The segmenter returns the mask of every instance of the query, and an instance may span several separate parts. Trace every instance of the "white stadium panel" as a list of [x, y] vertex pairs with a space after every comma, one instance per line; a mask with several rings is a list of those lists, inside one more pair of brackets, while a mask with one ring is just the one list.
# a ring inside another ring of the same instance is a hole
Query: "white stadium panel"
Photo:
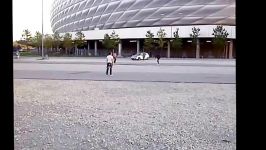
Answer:
[[[164, 28], [168, 31], [171, 27], [171, 30], [167, 34], [171, 35], [173, 28], [179, 26], [179, 33], [181, 37], [188, 37], [192, 27], [197, 26], [201, 28], [201, 37], [212, 37], [211, 33], [214, 27], [218, 25], [222, 25], [228, 28], [229, 35], [231, 38], [235, 38], [235, 0], [54, 0], [51, 12], [51, 20], [52, 30], [61, 33], [68, 32], [81, 31], [92, 34], [85, 37], [91, 38], [102, 39], [104, 34], [99, 33], [113, 31], [119, 32], [119, 36], [123, 38], [145, 38], [145, 36], [147, 29], [154, 30], [155, 34], [157, 28]], [[96, 32], [94, 28], [100, 28]]]

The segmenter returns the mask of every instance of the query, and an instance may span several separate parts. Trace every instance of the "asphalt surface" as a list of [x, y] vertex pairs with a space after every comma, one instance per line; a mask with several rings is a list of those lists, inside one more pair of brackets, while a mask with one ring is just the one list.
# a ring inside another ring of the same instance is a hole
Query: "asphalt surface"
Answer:
[[36, 58], [24, 58], [20, 59], [14, 60], [14, 79], [36, 79], [59, 80], [83, 80], [106, 81], [122, 81], [145, 82], [162, 82], [185, 83], [206, 83], [229, 84], [235, 84], [235, 60], [212, 60], [204, 59], [200, 60], [192, 59], [162, 59], [158, 65], [154, 59], [139, 61], [133, 61], [127, 58], [119, 58], [117, 63], [113, 67], [113, 76], [106, 76], [105, 73], [106, 67], [105, 58], [53, 58], [46, 60], [39, 60]]
[[31, 57], [24, 57], [14, 60], [14, 149], [64, 149], [68, 150], [79, 149], [108, 149], [112, 150], [139, 149], [167, 149], [190, 150], [236, 150], [236, 117], [235, 60], [199, 59], [162, 59], [160, 65], [156, 64], [156, 59], [141, 61], [133, 61], [127, 58], [119, 58], [113, 69], [113, 76], [105, 76], [105, 58], [51, 58], [47, 60], [41, 60]]

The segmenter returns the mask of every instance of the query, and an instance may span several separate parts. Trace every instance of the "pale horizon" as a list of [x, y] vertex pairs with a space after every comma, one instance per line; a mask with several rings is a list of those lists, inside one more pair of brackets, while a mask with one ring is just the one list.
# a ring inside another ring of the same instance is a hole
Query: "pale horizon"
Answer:
[[[23, 30], [28, 29], [31, 33], [33, 37], [37, 31], [42, 32], [42, 0], [13, 0], [13, 41], [20, 40], [22, 36]], [[43, 0], [43, 33], [46, 34], [51, 34], [53, 33], [51, 28], [50, 17], [51, 5], [54, 0]]]

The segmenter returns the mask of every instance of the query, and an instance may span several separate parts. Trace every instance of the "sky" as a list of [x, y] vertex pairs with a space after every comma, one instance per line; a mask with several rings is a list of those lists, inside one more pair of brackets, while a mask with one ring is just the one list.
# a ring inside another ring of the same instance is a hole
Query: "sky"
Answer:
[[[42, 32], [42, 0], [13, 0], [13, 41], [21, 39], [22, 35], [24, 29], [28, 29], [34, 37], [36, 31]], [[44, 34], [51, 34], [53, 33], [51, 28], [50, 17], [50, 13], [52, 4], [54, 0], [43, 0], [43, 13], [44, 29]]]

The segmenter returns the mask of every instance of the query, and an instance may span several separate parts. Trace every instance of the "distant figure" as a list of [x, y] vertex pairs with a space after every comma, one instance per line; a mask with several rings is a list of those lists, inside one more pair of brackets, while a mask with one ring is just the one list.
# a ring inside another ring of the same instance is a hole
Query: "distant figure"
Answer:
[[114, 63], [116, 63], [117, 54], [114, 52], [112, 56], [113, 56], [114, 60]]
[[17, 58], [19, 59], [20, 55], [19, 50], [17, 50], [16, 53]]
[[112, 75], [112, 67], [114, 59], [112, 55], [111, 56], [111, 52], [107, 54], [109, 55], [106, 57], [107, 64], [106, 75], [108, 75], [109, 69], [110, 67], [110, 75]]
[[160, 56], [159, 54], [156, 55], [157, 61], [158, 65], [159, 64]]
[[145, 59], [146, 53], [143, 52], [143, 61]]

